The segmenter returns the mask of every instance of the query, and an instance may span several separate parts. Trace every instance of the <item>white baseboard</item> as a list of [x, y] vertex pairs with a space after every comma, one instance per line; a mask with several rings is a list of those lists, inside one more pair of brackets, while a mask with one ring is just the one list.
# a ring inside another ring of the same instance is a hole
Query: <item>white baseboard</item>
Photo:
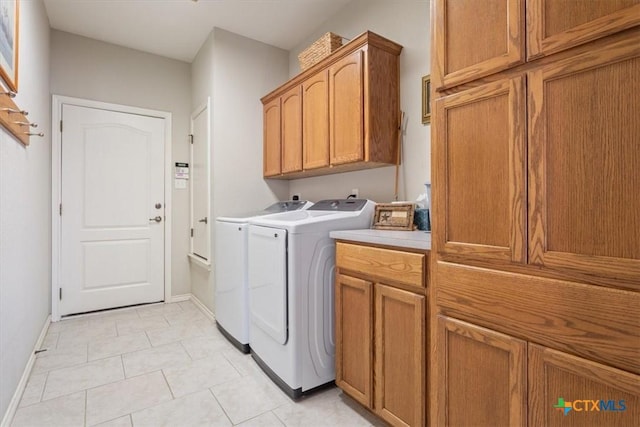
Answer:
[[174, 303], [188, 301], [191, 299], [192, 296], [189, 292], [188, 294], [176, 295], [172, 296], [166, 301], [164, 302], [169, 303]]
[[18, 408], [19, 403], [26, 386], [34, 364], [36, 359], [36, 354], [35, 352], [41, 348], [47, 333], [51, 320], [51, 315], [49, 315], [46, 320], [29, 359], [26, 365], [21, 378], [18, 384], [14, 394], [1, 422], [0, 427], [8, 427], [11, 423]]
[[209, 308], [204, 305], [195, 295], [191, 294], [190, 297], [191, 301], [209, 318], [213, 321], [215, 321], [215, 317], [214, 313], [209, 310]]

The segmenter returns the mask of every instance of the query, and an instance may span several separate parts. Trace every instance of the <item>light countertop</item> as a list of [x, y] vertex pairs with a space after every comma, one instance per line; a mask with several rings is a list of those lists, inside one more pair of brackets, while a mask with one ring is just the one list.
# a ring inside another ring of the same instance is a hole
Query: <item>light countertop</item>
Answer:
[[431, 233], [417, 230], [412, 231], [377, 230], [369, 229], [364, 229], [360, 230], [350, 230], [334, 231], [330, 232], [330, 238], [365, 243], [393, 246], [404, 248], [427, 250], [431, 250]]

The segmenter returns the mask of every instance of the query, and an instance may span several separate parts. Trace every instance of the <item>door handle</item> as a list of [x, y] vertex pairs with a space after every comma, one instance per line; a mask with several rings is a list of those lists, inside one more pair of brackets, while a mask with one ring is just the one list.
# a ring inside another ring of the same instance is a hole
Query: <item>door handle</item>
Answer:
[[160, 223], [162, 221], [162, 217], [160, 216], [155, 216], [157, 217], [151, 218], [149, 219], [150, 223], [151, 221], [155, 221], [156, 223]]
[[208, 224], [208, 220], [206, 216], [205, 218], [198, 220], [198, 222], [201, 222], [205, 224]]

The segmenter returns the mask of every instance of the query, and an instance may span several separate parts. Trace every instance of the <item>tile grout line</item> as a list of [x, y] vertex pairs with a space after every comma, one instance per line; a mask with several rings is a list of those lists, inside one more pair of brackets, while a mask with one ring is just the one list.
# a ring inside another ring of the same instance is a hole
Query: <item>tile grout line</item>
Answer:
[[50, 371], [47, 371], [45, 377], [45, 381], [41, 391], [38, 403], [44, 402], [43, 401], [43, 400], [48, 379]]
[[[42, 400], [44, 396], [44, 388], [43, 388], [41, 401], [35, 404], [49, 402], [56, 399], [69, 396], [84, 391], [86, 392], [103, 386], [116, 383], [122, 381], [126, 380], [129, 378], [123, 377], [123, 378], [101, 384], [95, 385], [88, 388], [73, 391], [69, 391], [65, 393], [60, 395], [54, 396], [45, 400]], [[75, 368], [81, 365], [74, 365], [74, 366], [62, 368], [60, 369]], [[119, 357], [119, 355], [114, 355], [109, 358], [114, 358]], [[48, 380], [48, 375], [51, 371], [47, 372], [47, 382]], [[99, 359], [97, 360], [107, 360], [106, 359]], [[34, 404], [27, 406], [33, 406]], [[90, 361], [86, 364], [91, 363]]]
[[120, 357], [122, 369], [123, 375], [123, 379], [127, 379], [126, 373], [126, 369], [124, 363], [123, 354], [122, 354], [118, 357]]
[[227, 412], [224, 407], [218, 399], [214, 392], [213, 392], [212, 388], [209, 388], [207, 389], [213, 397], [216, 402], [219, 406], [233, 427], [234, 426], [238, 424], [234, 423]]
[[176, 400], [176, 397], [166, 377], [165, 373], [163, 369], [160, 370], [160, 371], [167, 386], [169, 390], [172, 397], [172, 400]]

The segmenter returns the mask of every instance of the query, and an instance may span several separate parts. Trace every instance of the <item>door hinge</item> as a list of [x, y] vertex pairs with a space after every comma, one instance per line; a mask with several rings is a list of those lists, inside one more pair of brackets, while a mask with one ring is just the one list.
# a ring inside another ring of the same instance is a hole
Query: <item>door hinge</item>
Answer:
[[189, 134], [190, 144], [193, 144], [194, 140], [194, 136], [193, 134]]
[[194, 230], [192, 227], [190, 230], [190, 236], [193, 237], [194, 235]]
[[64, 121], [60, 120], [60, 130], [61, 134], [63, 130], [63, 122]]
[[62, 205], [60, 202], [59, 207], [59, 214], [61, 217], [62, 213]]
[[62, 300], [62, 288], [59, 288], [59, 300]]

